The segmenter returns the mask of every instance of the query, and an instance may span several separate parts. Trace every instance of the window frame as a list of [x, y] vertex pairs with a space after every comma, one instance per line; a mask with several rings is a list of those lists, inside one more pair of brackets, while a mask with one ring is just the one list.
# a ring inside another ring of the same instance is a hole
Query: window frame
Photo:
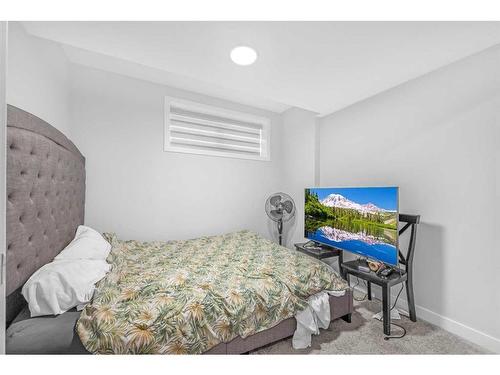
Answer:
[[[193, 101], [166, 96], [164, 103], [164, 152], [171, 152], [220, 157], [264, 161], [271, 161], [271, 120], [266, 117], [226, 109]], [[250, 155], [240, 154], [230, 151], [196, 149], [179, 145], [172, 144], [170, 140], [170, 131], [171, 121], [170, 117], [172, 105], [178, 107], [194, 112], [215, 116], [242, 122], [246, 122], [263, 126], [262, 128], [259, 140], [262, 148], [262, 143], [265, 143], [265, 149], [258, 155]]]

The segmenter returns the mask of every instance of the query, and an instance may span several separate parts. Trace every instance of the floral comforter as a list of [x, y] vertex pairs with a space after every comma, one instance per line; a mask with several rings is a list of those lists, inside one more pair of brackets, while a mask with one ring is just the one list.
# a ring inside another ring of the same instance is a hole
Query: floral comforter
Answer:
[[242, 231], [234, 233], [183, 241], [155, 242], [119, 241], [114, 234], [105, 234], [107, 239], [112, 245], [112, 250], [107, 260], [112, 266], [111, 271], [97, 285], [93, 300], [82, 312], [76, 328], [83, 345], [92, 353], [202, 353], [222, 342], [228, 342], [238, 336], [245, 337], [267, 329], [292, 316], [306, 307], [308, 297], [322, 290], [347, 290], [347, 284], [325, 264], [306, 255], [277, 245], [250, 231]]

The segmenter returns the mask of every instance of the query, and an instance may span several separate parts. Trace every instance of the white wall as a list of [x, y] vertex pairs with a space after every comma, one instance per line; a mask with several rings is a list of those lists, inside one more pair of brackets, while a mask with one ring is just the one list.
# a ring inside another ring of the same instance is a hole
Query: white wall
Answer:
[[284, 228], [285, 236], [283, 244], [293, 249], [293, 243], [304, 242], [304, 188], [315, 186], [317, 182], [317, 171], [316, 167], [317, 161], [316, 155], [317, 145], [316, 131], [317, 125], [317, 118], [316, 113], [297, 108], [291, 108], [283, 113], [282, 117], [283, 121], [282, 149], [283, 155], [282, 172], [283, 170], [282, 180], [280, 184], [282, 191], [289, 194], [294, 200], [296, 204], [296, 216], [289, 222], [285, 223]]
[[[269, 222], [264, 211], [264, 203], [268, 195], [277, 189], [280, 176], [280, 146], [281, 118], [271, 113], [122, 76], [77, 65], [71, 65], [72, 95], [72, 139], [86, 157], [87, 173], [86, 223], [102, 231], [115, 231], [121, 238], [138, 239], [179, 239], [215, 234], [247, 228], [270, 237]], [[165, 95], [175, 96], [232, 109], [272, 117], [272, 145], [270, 162], [214, 157], [167, 152], [163, 152], [164, 100]]]
[[6, 166], [5, 161], [5, 146], [6, 124], [6, 84], [7, 54], [7, 22], [1, 20], [0, 25], [0, 197], [2, 197], [0, 200], [0, 256], [4, 262], [0, 262], [0, 339], [0, 354], [5, 353], [5, 273], [6, 269], [5, 254], [5, 173]]
[[33, 37], [27, 34], [20, 23], [14, 22], [9, 22], [9, 38], [7, 103], [16, 106], [41, 118], [60, 130], [69, 137], [69, 97], [68, 64], [67, 59], [60, 45], [46, 40]]
[[423, 318], [500, 353], [500, 324], [498, 318], [500, 307], [500, 254], [497, 236], [498, 232], [499, 193], [500, 107], [500, 45], [477, 55], [448, 66], [321, 119], [320, 124], [320, 182], [322, 186], [400, 185], [400, 208], [403, 213], [419, 213], [423, 218], [419, 229], [415, 259], [415, 290], [418, 315]]

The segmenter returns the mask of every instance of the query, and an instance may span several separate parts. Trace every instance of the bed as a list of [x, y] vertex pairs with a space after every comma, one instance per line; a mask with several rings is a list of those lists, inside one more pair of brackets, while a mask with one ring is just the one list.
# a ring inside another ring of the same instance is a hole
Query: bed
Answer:
[[87, 353], [186, 353], [231, 354], [244, 353], [293, 335], [296, 327], [295, 313], [304, 307], [308, 296], [327, 288], [343, 292], [329, 298], [331, 320], [342, 318], [348, 320], [352, 311], [352, 293], [345, 283], [322, 263], [305, 255], [274, 244], [252, 232], [244, 231], [186, 241], [152, 242], [124, 241], [109, 233], [105, 238], [113, 245], [108, 261], [113, 265], [110, 273], [98, 283], [93, 300], [81, 312], [72, 310], [60, 315], [31, 318], [20, 289], [34, 272], [52, 260], [72, 239], [78, 226], [84, 222], [85, 188], [85, 159], [72, 142], [46, 122], [16, 107], [8, 106], [7, 149], [7, 323], [6, 346], [7, 353], [31, 354], [38, 353], [82, 354]]

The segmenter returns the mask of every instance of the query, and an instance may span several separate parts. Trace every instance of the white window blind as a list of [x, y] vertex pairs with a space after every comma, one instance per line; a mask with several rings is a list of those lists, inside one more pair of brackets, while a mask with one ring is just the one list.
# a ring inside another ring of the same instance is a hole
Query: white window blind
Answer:
[[270, 122], [268, 118], [251, 115], [193, 102], [167, 97], [165, 103], [165, 151], [208, 155], [259, 160], [270, 160]]

